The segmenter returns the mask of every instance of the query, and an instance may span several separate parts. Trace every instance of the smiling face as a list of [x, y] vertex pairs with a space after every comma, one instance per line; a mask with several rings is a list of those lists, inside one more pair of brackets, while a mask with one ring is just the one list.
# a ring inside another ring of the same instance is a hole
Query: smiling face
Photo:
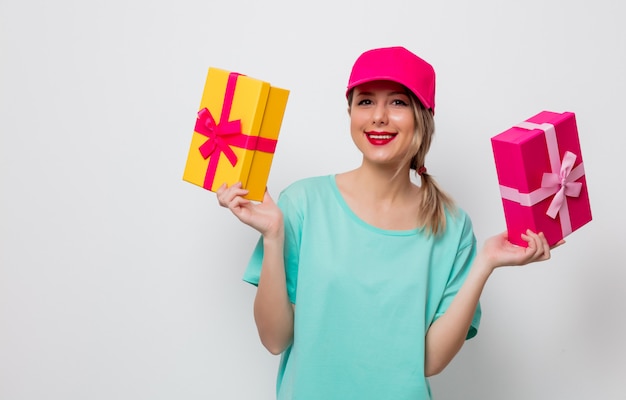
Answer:
[[351, 120], [351, 133], [353, 141], [362, 153], [366, 162], [398, 168], [402, 168], [402, 163], [407, 163], [410, 157], [407, 153], [415, 154], [420, 143], [415, 143], [415, 117], [412, 103], [405, 87], [395, 82], [387, 81], [375, 81], [362, 84], [354, 88], [349, 109]]

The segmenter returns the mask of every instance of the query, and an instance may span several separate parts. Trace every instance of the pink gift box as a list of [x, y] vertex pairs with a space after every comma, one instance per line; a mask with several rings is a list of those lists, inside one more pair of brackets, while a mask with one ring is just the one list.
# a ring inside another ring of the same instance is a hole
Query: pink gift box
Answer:
[[528, 230], [544, 233], [551, 246], [589, 222], [592, 218], [577, 127], [574, 113], [569, 112], [561, 113], [543, 111], [538, 114], [515, 126], [491, 138], [492, 147], [495, 161], [509, 239], [512, 243], [522, 246], [528, 245], [520, 236]]

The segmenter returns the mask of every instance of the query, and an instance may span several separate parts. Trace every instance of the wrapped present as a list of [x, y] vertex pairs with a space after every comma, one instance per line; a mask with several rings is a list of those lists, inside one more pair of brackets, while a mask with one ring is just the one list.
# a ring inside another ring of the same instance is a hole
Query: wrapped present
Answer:
[[523, 246], [528, 246], [519, 236], [528, 229], [538, 233], [543, 232], [549, 244], [553, 245], [565, 237], [589, 222], [592, 218], [583, 162], [574, 112], [559, 113], [543, 111], [529, 119], [491, 138], [492, 148], [495, 161], [509, 239], [512, 243]]
[[214, 192], [224, 183], [230, 185], [239, 182], [248, 190], [247, 199], [261, 201], [264, 194], [289, 94], [288, 90], [275, 87], [266, 82], [237, 73], [210, 67], [208, 72], [183, 176], [183, 180]]

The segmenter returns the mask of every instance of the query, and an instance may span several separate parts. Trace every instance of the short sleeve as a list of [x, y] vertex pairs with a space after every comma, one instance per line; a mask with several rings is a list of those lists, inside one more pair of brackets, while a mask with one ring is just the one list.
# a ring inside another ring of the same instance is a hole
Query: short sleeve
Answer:
[[[284, 253], [286, 280], [287, 291], [290, 300], [294, 305], [296, 302], [296, 292], [298, 272], [299, 254], [302, 223], [302, 213], [295, 206], [297, 203], [292, 200], [287, 192], [282, 192], [278, 200], [277, 204], [283, 213], [283, 217], [285, 226], [285, 236]], [[263, 259], [263, 238], [260, 237], [253, 251], [243, 276], [243, 280], [253, 285], [257, 286], [259, 282]]]
[[[462, 230], [462, 236], [458, 250], [441, 300], [436, 312], [435, 319], [439, 318], [448, 308], [465, 281], [475, 259], [477, 250], [477, 244], [469, 217], [465, 216], [465, 221]], [[479, 302], [475, 311], [466, 339], [470, 339], [477, 335], [481, 317], [481, 307]]]

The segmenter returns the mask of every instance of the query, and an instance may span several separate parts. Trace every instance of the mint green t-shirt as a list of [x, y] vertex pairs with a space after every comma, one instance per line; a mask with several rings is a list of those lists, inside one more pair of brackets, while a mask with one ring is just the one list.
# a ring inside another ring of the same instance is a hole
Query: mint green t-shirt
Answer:
[[[294, 339], [292, 345], [282, 354], [277, 379], [277, 399], [284, 400], [378, 400], [383, 399], [406, 400], [425, 400], [431, 398], [429, 384], [424, 375], [425, 335], [430, 325], [445, 312], [464, 281], [476, 253], [476, 242], [469, 217], [460, 209], [447, 215], [446, 230], [440, 237], [427, 236], [422, 229], [397, 231], [379, 229], [365, 222], [352, 212], [338, 190], [334, 175], [304, 179], [292, 184], [279, 195], [278, 204], [284, 214], [285, 228], [285, 265], [289, 298], [295, 304]], [[253, 284], [258, 284], [263, 254], [262, 238], [253, 253], [243, 279]], [[474, 316], [468, 339], [476, 334], [480, 318], [480, 305]]]

